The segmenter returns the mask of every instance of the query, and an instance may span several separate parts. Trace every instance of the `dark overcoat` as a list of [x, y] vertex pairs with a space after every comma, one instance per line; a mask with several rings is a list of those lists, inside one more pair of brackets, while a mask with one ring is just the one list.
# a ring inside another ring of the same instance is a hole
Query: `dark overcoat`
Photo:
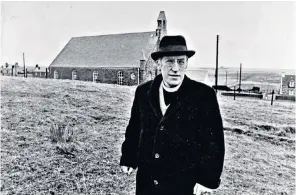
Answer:
[[136, 195], [189, 195], [193, 194], [194, 185], [198, 183], [206, 187], [214, 189], [218, 187], [220, 183], [220, 177], [222, 172], [225, 152], [223, 126], [220, 112], [215, 92], [212, 88], [206, 85], [192, 80], [185, 76], [182, 84], [178, 92], [178, 96], [175, 102], [171, 103], [164, 116], [162, 115], [159, 102], [159, 89], [163, 76], [159, 75], [153, 80], [145, 83], [137, 87], [131, 112], [131, 116], [125, 134], [125, 140], [122, 145], [122, 154], [119, 165], [138, 168], [136, 182]]

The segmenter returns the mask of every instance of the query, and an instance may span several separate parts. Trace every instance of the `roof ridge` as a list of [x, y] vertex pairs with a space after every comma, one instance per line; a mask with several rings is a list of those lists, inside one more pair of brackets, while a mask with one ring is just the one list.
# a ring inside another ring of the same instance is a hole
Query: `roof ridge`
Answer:
[[122, 33], [108, 34], [97, 35], [83, 36], [76, 36], [71, 38], [71, 39], [76, 38], [92, 37], [105, 36], [116, 35], [120, 35], [133, 34], [148, 33], [152, 33], [156, 31], [147, 31], [145, 32], [136, 32]]

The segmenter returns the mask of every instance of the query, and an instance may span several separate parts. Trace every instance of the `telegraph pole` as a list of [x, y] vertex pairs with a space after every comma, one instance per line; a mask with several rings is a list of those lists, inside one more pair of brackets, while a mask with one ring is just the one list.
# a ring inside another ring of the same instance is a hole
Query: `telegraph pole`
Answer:
[[226, 87], [227, 85], [227, 70], [226, 72]]
[[26, 77], [26, 73], [25, 62], [25, 57], [23, 52], [23, 57], [24, 71], [24, 79]]
[[216, 63], [215, 78], [215, 84], [216, 94], [217, 92], [218, 78], [218, 59], [219, 47], [218, 49], [219, 43], [219, 35], [217, 35], [216, 48]]
[[239, 94], [241, 90], [241, 83], [242, 77], [241, 79], [242, 69], [242, 63], [240, 63], [240, 72], [239, 85]]

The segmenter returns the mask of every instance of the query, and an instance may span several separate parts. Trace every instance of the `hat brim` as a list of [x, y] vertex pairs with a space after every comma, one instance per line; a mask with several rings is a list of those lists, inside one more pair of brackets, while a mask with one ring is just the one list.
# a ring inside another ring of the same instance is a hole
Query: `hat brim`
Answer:
[[156, 61], [157, 60], [162, 57], [165, 56], [177, 56], [184, 55], [188, 56], [188, 58], [192, 57], [195, 53], [196, 52], [192, 50], [189, 50], [185, 51], [159, 51], [151, 53], [151, 58]]

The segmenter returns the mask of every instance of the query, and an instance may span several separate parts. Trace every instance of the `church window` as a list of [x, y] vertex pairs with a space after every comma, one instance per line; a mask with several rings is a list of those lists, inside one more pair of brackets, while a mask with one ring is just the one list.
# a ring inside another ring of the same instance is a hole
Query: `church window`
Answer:
[[295, 87], [295, 82], [293, 79], [291, 81], [290, 79], [289, 86], [290, 87], [292, 88]]
[[58, 71], [56, 69], [54, 72], [54, 79], [58, 79]]
[[93, 74], [93, 82], [97, 82], [98, 78], [98, 71], [94, 71]]
[[78, 71], [74, 70], [72, 72], [72, 80], [77, 80], [77, 72]]
[[134, 73], [131, 73], [131, 79], [134, 80], [136, 79], [136, 77]]
[[123, 75], [122, 71], [118, 71], [117, 76], [118, 77], [117, 82], [118, 85], [123, 85]]

